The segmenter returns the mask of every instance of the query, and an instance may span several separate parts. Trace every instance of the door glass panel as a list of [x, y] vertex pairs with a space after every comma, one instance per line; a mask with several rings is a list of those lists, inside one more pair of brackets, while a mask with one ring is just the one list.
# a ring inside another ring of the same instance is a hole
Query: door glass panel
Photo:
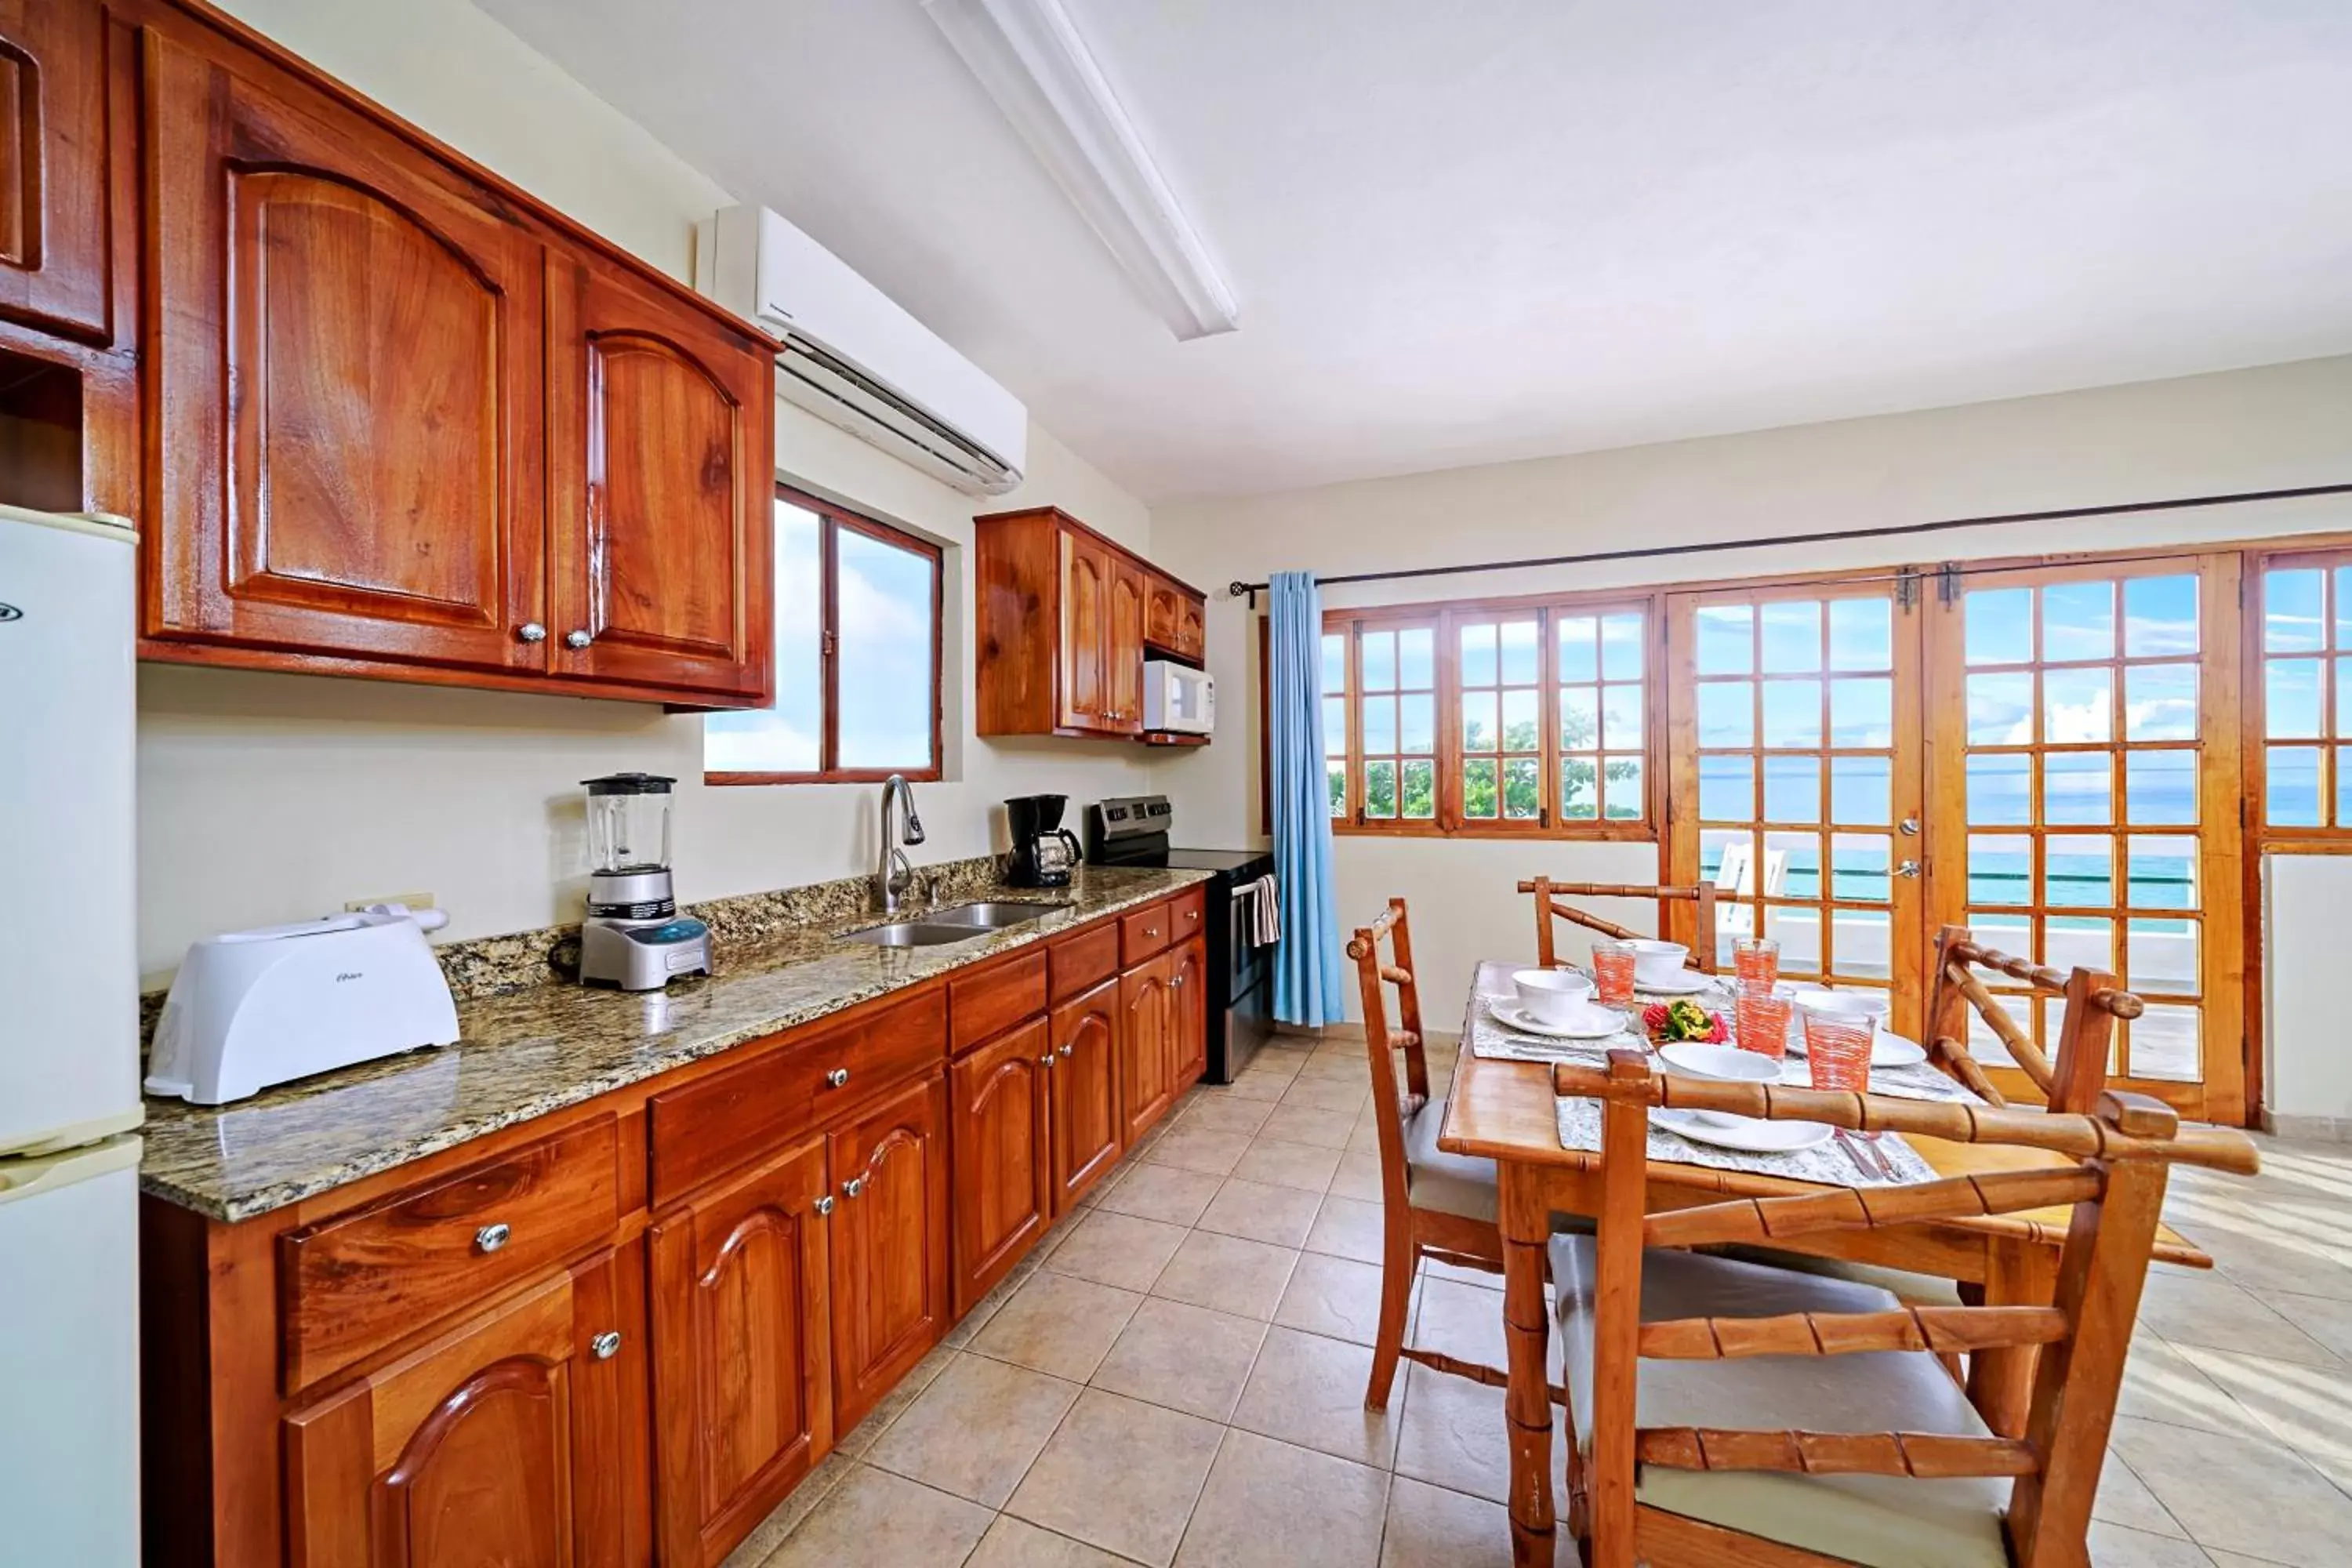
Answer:
[[2053, 906], [2107, 909], [2115, 906], [2113, 870], [2114, 839], [2106, 835], [2051, 835], [2046, 840], [2046, 901]]
[[2270, 566], [2262, 573], [2261, 731], [2264, 745], [2263, 820], [2278, 827], [2352, 828], [2352, 780], [2347, 777], [2344, 741], [2352, 738], [2352, 606], [2345, 599], [2352, 590], [2352, 565], [2325, 566], [2307, 563]]
[[1830, 721], [1832, 744], [1840, 746], [1886, 746], [1892, 743], [1893, 709], [1893, 682], [1885, 678], [1844, 678], [1832, 679], [1830, 684]]
[[1768, 755], [1764, 760], [1764, 820], [1783, 823], [1812, 823], [1820, 821], [1821, 761], [1815, 756], [1801, 755]]
[[2043, 674], [2042, 739], [2053, 743], [2103, 743], [2112, 739], [2112, 669], [2105, 668], [2053, 669]]
[[1755, 757], [1748, 755], [1701, 755], [1698, 766], [1699, 790], [1698, 810], [1701, 819], [1710, 821], [1747, 821], [1755, 819]]
[[2184, 663], [2134, 665], [2126, 669], [2125, 739], [2138, 742], [2196, 740], [2198, 733], [2198, 666]]
[[2031, 836], [1971, 834], [1967, 847], [1969, 872], [1969, 897], [1972, 903], [1991, 906], [2029, 906], [2034, 901], [2033, 839]]
[[1892, 668], [1892, 606], [1882, 599], [1835, 599], [1829, 604], [1829, 665], [1833, 671], [1885, 671]]
[[2043, 753], [2043, 821], [2054, 824], [2106, 824], [2113, 820], [2111, 805], [2112, 759], [2105, 752], [2069, 752]]
[[1968, 592], [1965, 605], [1965, 649], [1969, 665], [2027, 663], [2032, 658], [2032, 597], [2031, 589], [1981, 589]]
[[1766, 673], [1816, 672], [1822, 668], [1822, 606], [1815, 601], [1780, 601], [1766, 604], [1761, 610], [1761, 668]]
[[1832, 757], [1830, 815], [1832, 822], [1848, 825], [1884, 825], [1891, 823], [1891, 760], [1885, 757], [1865, 755]]
[[1968, 741], [1973, 744], [2030, 744], [2034, 738], [2034, 677], [2029, 672], [1999, 672], [1969, 675], [1967, 681]]
[[1702, 676], [1750, 674], [1753, 670], [1753, 607], [1743, 605], [1703, 605], [1695, 611], [1696, 673]]
[[1704, 681], [1696, 686], [1696, 719], [1698, 741], [1702, 747], [1750, 747], [1754, 744], [1755, 693], [1751, 683], [1745, 681]]
[[2125, 752], [2126, 820], [2136, 826], [2186, 825], [2198, 821], [2195, 750], [2132, 751]]
[[2032, 822], [2032, 757], [2016, 752], [1969, 755], [1966, 763], [1966, 811], [1969, 823], [1978, 826], [2027, 826]]
[[2266, 752], [2265, 818], [2272, 826], [2315, 826], [2320, 824], [2320, 773], [2322, 752], [2317, 747], [2272, 746]]
[[2268, 739], [2315, 739], [2322, 736], [2320, 698], [2322, 663], [2317, 659], [2268, 659], [2265, 671], [2265, 734]]
[[2042, 590], [2042, 659], [2046, 662], [2111, 659], [2116, 652], [2115, 585], [2110, 580], [2053, 584]]
[[2124, 588], [2125, 623], [2124, 653], [2126, 658], [2176, 658], [2199, 652], [2199, 584], [2194, 574], [2126, 579]]
[[2273, 570], [2264, 575], [2263, 643], [2264, 653], [2315, 652], [2325, 647], [2323, 610], [2326, 574], [2318, 569]]
[[1822, 683], [1817, 679], [1769, 679], [1762, 682], [1762, 735], [1764, 746], [1774, 748], [1817, 749], [1822, 743]]

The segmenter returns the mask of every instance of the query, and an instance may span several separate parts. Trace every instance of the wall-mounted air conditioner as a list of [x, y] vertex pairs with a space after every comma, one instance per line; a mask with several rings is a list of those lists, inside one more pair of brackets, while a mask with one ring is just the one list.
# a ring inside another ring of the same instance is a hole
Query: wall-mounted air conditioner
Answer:
[[1027, 417], [1024, 405], [900, 307], [782, 216], [764, 209], [736, 205], [698, 226], [697, 289], [783, 337], [788, 349], [778, 360], [778, 392], [796, 404], [964, 491], [997, 496], [1019, 485], [1025, 462]]

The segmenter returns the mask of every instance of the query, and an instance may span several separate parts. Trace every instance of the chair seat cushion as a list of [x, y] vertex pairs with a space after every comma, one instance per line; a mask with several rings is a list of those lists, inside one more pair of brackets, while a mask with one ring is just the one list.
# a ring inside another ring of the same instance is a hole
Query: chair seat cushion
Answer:
[[[1648, 1507], [1876, 1568], [2008, 1568], [2002, 1518], [2013, 1483], [1991, 1477], [1927, 1480], [1885, 1476], [1817, 1476], [1750, 1471], [1688, 1471], [1644, 1464], [1637, 1474], [1636, 1499]], [[1637, 1424], [1643, 1426], [1862, 1433], [1905, 1431], [1977, 1436], [1991, 1435], [1937, 1359], [1926, 1352], [1885, 1352], [1830, 1357], [1773, 1356], [1716, 1362], [1642, 1361], [1638, 1373]], [[1641, 1318], [1646, 1322], [1700, 1317], [1752, 1318], [1802, 1312], [1882, 1312], [1900, 1304], [1884, 1288], [1721, 1257], [1671, 1250], [1644, 1253]], [[1574, 1442], [1591, 1449], [1597, 1247], [1590, 1237], [1559, 1237], [1550, 1246]]]
[[1442, 1096], [1417, 1110], [1404, 1125], [1408, 1200], [1415, 1206], [1492, 1223], [1497, 1219], [1498, 1206], [1496, 1168], [1491, 1159], [1449, 1153], [1439, 1149], [1436, 1142], [1444, 1119], [1445, 1100]]

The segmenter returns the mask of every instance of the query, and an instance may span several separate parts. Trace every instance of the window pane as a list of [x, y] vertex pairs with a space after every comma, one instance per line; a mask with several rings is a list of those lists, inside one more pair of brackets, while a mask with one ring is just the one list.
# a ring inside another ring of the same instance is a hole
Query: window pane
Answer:
[[2190, 824], [2198, 820], [2196, 754], [2193, 751], [2128, 752], [2126, 756], [2126, 820], [2136, 825]]
[[774, 505], [774, 703], [766, 709], [705, 715], [705, 768], [710, 772], [810, 773], [819, 770], [823, 722], [821, 542], [822, 521], [818, 515], [778, 499]]
[[1749, 821], [1755, 809], [1753, 758], [1746, 755], [1702, 755], [1698, 761], [1698, 810], [1701, 820], [1724, 821]]
[[1841, 757], [1831, 759], [1831, 818], [1841, 824], [1872, 825], [1891, 823], [1891, 759], [1883, 756]]
[[1541, 747], [1538, 692], [1532, 689], [1514, 689], [1502, 692], [1502, 749], [1516, 752], [1536, 751]]
[[1704, 605], [1696, 611], [1696, 670], [1700, 675], [1742, 675], [1751, 673], [1753, 665], [1753, 611], [1751, 605]]
[[1505, 762], [1505, 815], [1508, 818], [1532, 820], [1538, 817], [1542, 808], [1539, 759], [1516, 758]]
[[2271, 653], [2318, 651], [2325, 645], [2322, 616], [2323, 573], [2317, 569], [2270, 570], [2264, 579], [2263, 647]]
[[2116, 649], [2115, 610], [2115, 584], [2107, 581], [2053, 584], [2042, 589], [2043, 659], [2053, 661], [2112, 658]]
[[1639, 679], [1643, 674], [1643, 616], [1638, 612], [1610, 614], [1601, 622], [1602, 658], [1601, 662], [1603, 677], [1612, 679]]
[[2127, 972], [2124, 984], [2132, 990], [2194, 995], [2200, 990], [2200, 929], [2195, 921], [2134, 920], [2127, 922]]
[[2340, 746], [2330, 749], [2334, 767], [2336, 823], [2339, 826], [2352, 826], [2352, 770], [2347, 770], [2347, 759], [2352, 757], [2352, 747]]
[[2042, 820], [2047, 823], [2067, 825], [2105, 824], [2113, 821], [2111, 752], [2061, 752], [2042, 755]]
[[1391, 696], [1367, 696], [1361, 701], [1363, 733], [1363, 750], [1367, 756], [1394, 753], [1397, 750], [1397, 699]]
[[1493, 759], [1474, 759], [1465, 763], [1463, 770], [1463, 810], [1465, 817], [1492, 819], [1496, 816], [1497, 768]]
[[1822, 973], [1821, 912], [1818, 907], [1768, 907], [1765, 911], [1765, 934], [1780, 944], [1782, 973], [1807, 976]]
[[1606, 816], [1612, 819], [1638, 820], [1645, 815], [1646, 802], [1643, 780], [1643, 761], [1638, 756], [1612, 756], [1605, 759]]
[[1589, 755], [1571, 755], [1562, 758], [1560, 777], [1561, 794], [1560, 810], [1564, 819], [1592, 819], [1599, 816], [1598, 783], [1600, 767], [1597, 759]]
[[1754, 742], [1754, 685], [1748, 681], [1700, 682], [1696, 687], [1696, 718], [1698, 743], [1705, 747], [1752, 746]]
[[2043, 963], [2062, 970], [2078, 966], [2113, 970], [2115, 921], [2105, 919], [2078, 916], [2052, 916], [2045, 921]]
[[1830, 682], [1831, 742], [1833, 746], [1887, 746], [1893, 744], [1892, 680], [1885, 678], [1848, 678], [1834, 679]]
[[1336, 819], [1346, 816], [1346, 763], [1339, 762], [1328, 762], [1327, 765], [1327, 785], [1329, 815]]
[[1364, 689], [1370, 691], [1392, 690], [1396, 685], [1396, 637], [1392, 631], [1365, 631], [1360, 634], [1359, 648], [1360, 678]]
[[1891, 606], [1885, 599], [1842, 599], [1832, 601], [1829, 607], [1830, 667], [1835, 671], [1869, 671], [1891, 669]]
[[1366, 765], [1365, 811], [1368, 817], [1392, 818], [1397, 816], [1397, 764], [1392, 761], [1370, 762]]
[[835, 529], [837, 631], [836, 656], [838, 765], [845, 768], [929, 768], [934, 765], [933, 735], [937, 685], [933, 664], [935, 561], [927, 553], [910, 551], [846, 527]]
[[2131, 1067], [2136, 1077], [2193, 1082], [2201, 1079], [2200, 1038], [2201, 1032], [2200, 1009], [2183, 1005], [2150, 1005], [2140, 1017], [2126, 1025]]
[[1400, 751], [1410, 754], [1427, 755], [1434, 750], [1434, 696], [1427, 693], [1400, 698]]
[[1465, 691], [1461, 698], [1464, 749], [1469, 751], [1492, 751], [1497, 747], [1496, 693], [1487, 691]]
[[[1754, 835], [1747, 832], [1715, 829], [1700, 833], [1700, 876], [1714, 883], [1725, 897], [1753, 897], [1757, 891]], [[1753, 931], [1752, 911], [1736, 912], [1718, 909], [1718, 925], [1739, 924], [1746, 934]]]
[[2198, 732], [2198, 665], [2185, 663], [2132, 666], [2126, 670], [2125, 738], [2128, 741], [2195, 740]]
[[1538, 649], [1537, 624], [1531, 620], [1504, 623], [1500, 628], [1502, 681], [1511, 684], [1534, 683], [1538, 678]]
[[1969, 900], [1977, 905], [2025, 906], [2033, 902], [2032, 868], [2032, 838], [2023, 836], [1971, 834], [1968, 843]]
[[2198, 626], [2198, 581], [2193, 575], [2126, 579], [2124, 589], [2125, 632], [2123, 651], [2126, 657], [2166, 657], [2197, 653], [2200, 647]]
[[2274, 746], [2268, 749], [2266, 762], [2266, 820], [2273, 826], [2317, 826], [2319, 822], [2319, 748]]
[[1762, 741], [1766, 747], [1818, 748], [1822, 743], [1821, 682], [1817, 679], [1774, 679], [1762, 682]]
[[2199, 841], [2192, 837], [2136, 836], [2126, 840], [2128, 860], [2126, 902], [2136, 908], [2195, 909], [2200, 907], [2196, 891], [2199, 863]]
[[2267, 737], [2274, 739], [2301, 739], [2320, 737], [2320, 661], [2315, 659], [2271, 659], [2265, 661], [2264, 731]]
[[1969, 665], [2023, 663], [2032, 658], [2032, 589], [1970, 590], [1963, 595], [1965, 620], [1965, 658]]
[[[1885, 835], [1840, 834], [1832, 836], [1832, 896], [1837, 899], [1885, 902], [1891, 899], [1892, 839]], [[1845, 952], [1843, 921], [1839, 924], [1839, 951], [1832, 955], [1842, 968], [1845, 968], [1853, 956]]]
[[2030, 756], [2021, 753], [1972, 754], [1966, 759], [1966, 815], [1969, 824], [1988, 826], [2023, 826], [2031, 823], [2030, 781]]
[[1812, 601], [1771, 602], [1761, 606], [1762, 666], [1765, 672], [1810, 672], [1822, 668], [1822, 605]]
[[1559, 679], [1563, 681], [1595, 681], [1600, 678], [1599, 618], [1588, 616], [1565, 616], [1559, 620], [1557, 627]]
[[2339, 658], [2335, 661], [2335, 710], [2331, 733], [2337, 738], [2352, 737], [2352, 658]]
[[2335, 568], [2333, 584], [2334, 596], [2334, 626], [2332, 642], [2337, 648], [2352, 648], [2352, 564]]
[[1496, 682], [1496, 628], [1492, 623], [1462, 626], [1459, 633], [1460, 653], [1460, 679], [1465, 685], [1493, 686]]
[[1768, 894], [1778, 889], [1778, 896], [1811, 900], [1822, 897], [1821, 873], [1822, 862], [1820, 837], [1814, 832], [1770, 832], [1763, 836]]
[[1340, 692], [1346, 689], [1345, 637], [1340, 633], [1325, 633], [1321, 639], [1321, 689], [1326, 692]]
[[1596, 688], [1589, 686], [1564, 687], [1559, 692], [1559, 743], [1566, 748], [1598, 747], [1600, 733], [1599, 695]]
[[1434, 631], [1426, 627], [1404, 629], [1397, 634], [1399, 658], [1399, 687], [1408, 690], [1431, 690], [1434, 687], [1433, 657]]
[[2028, 671], [1969, 675], [1967, 679], [1967, 741], [1971, 744], [2025, 744], [2032, 742], [2033, 677]]
[[1643, 746], [1644, 735], [1643, 689], [1640, 685], [1612, 685], [1603, 689], [1602, 745], [1618, 750], [1633, 750]]
[[1328, 757], [1344, 757], [1348, 752], [1347, 701], [1343, 696], [1330, 696], [1323, 699], [1325, 752]]
[[2114, 839], [2103, 835], [2051, 835], [2045, 841], [2045, 882], [2043, 903], [2061, 906], [2107, 907], [2114, 903], [2113, 858]]
[[1427, 760], [1404, 762], [1401, 773], [1402, 815], [1408, 819], [1430, 819], [1434, 817], [1434, 762]]
[[2042, 676], [2043, 697], [2042, 740], [2048, 743], [2100, 743], [2112, 740], [2113, 672], [2106, 668], [2045, 670]]
[[1764, 819], [1771, 822], [1812, 823], [1820, 821], [1820, 760], [1811, 756], [1769, 755], [1764, 759]]

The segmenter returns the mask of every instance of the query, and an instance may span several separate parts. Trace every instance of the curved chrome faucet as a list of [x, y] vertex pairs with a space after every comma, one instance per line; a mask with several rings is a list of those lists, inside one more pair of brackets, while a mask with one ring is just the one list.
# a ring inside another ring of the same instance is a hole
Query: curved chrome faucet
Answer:
[[880, 833], [881, 853], [876, 884], [882, 912], [887, 915], [897, 915], [901, 900], [913, 882], [913, 869], [902, 847], [893, 843], [891, 806], [894, 797], [903, 801], [904, 845], [919, 845], [925, 841], [925, 832], [917, 815], [910, 785], [902, 774], [893, 773], [884, 782], [880, 807]]

